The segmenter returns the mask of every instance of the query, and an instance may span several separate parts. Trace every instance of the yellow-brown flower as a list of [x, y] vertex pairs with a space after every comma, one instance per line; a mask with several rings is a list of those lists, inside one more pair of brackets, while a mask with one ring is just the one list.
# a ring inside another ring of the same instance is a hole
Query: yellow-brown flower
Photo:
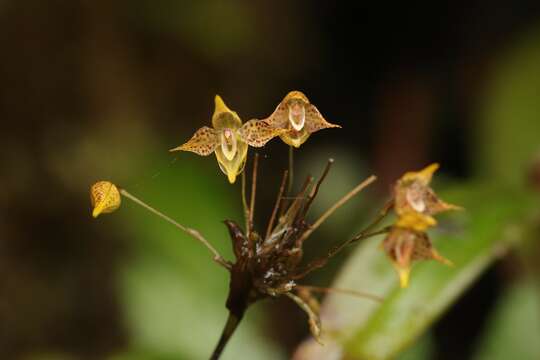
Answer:
[[112, 183], [108, 181], [100, 181], [91, 186], [90, 191], [90, 196], [91, 202], [93, 209], [92, 216], [96, 218], [103, 213], [110, 213], [118, 209], [121, 204], [121, 197], [118, 188]]
[[404, 288], [408, 286], [410, 271], [413, 262], [421, 260], [435, 260], [447, 265], [451, 265], [451, 262], [440, 255], [434, 248], [427, 234], [422, 230], [415, 230], [430, 227], [433, 219], [419, 214], [414, 215], [410, 214], [407, 221], [415, 227], [401, 227], [399, 220], [395, 226], [393, 226], [382, 244], [383, 249], [394, 265], [398, 274], [400, 282], [400, 286]]
[[240, 135], [238, 130], [242, 127], [242, 122], [237, 113], [228, 108], [219, 95], [215, 96], [215, 110], [212, 119], [212, 124], [213, 128], [205, 126], [196, 131], [190, 140], [182, 145], [169, 151], [190, 151], [202, 156], [206, 156], [215, 153], [220, 168], [227, 176], [230, 183], [234, 183], [238, 174], [242, 172], [246, 161], [248, 148], [247, 144]]
[[283, 130], [279, 135], [283, 141], [287, 144], [298, 148], [308, 139], [311, 134], [322, 129], [329, 128], [340, 128], [341, 126], [327, 122], [315, 106], [311, 104], [307, 97], [301, 91], [291, 91], [285, 97], [269, 117], [261, 121], [267, 123], [273, 128]]
[[435, 163], [417, 172], [408, 172], [401, 177], [397, 182], [394, 188], [394, 198], [395, 204], [394, 208], [397, 215], [400, 216], [411, 212], [415, 212], [429, 216], [449, 210], [461, 209], [460, 207], [447, 203], [438, 198], [433, 189], [429, 186], [434, 172], [438, 169], [439, 165]]

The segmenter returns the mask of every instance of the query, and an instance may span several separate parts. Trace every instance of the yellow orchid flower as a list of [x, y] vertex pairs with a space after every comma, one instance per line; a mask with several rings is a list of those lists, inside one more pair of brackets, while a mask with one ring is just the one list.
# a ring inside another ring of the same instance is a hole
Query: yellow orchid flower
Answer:
[[189, 141], [180, 146], [169, 151], [190, 151], [202, 156], [206, 156], [215, 153], [220, 168], [227, 176], [230, 183], [234, 183], [238, 174], [242, 172], [247, 158], [248, 145], [239, 134], [239, 130], [242, 126], [242, 122], [237, 113], [229, 109], [219, 95], [215, 96], [215, 110], [212, 119], [212, 128], [205, 126], [196, 131]]
[[270, 116], [262, 121], [268, 124], [273, 128], [284, 130], [279, 135], [283, 141], [287, 144], [298, 148], [308, 139], [311, 134], [322, 129], [329, 128], [340, 128], [341, 126], [327, 122], [323, 117], [315, 106], [311, 104], [307, 97], [301, 91], [291, 91], [285, 97]]
[[100, 181], [91, 186], [90, 190], [90, 194], [91, 202], [93, 209], [92, 216], [96, 218], [103, 213], [110, 213], [114, 211], [120, 207], [121, 203], [121, 197], [118, 188], [112, 183], [108, 181]]
[[399, 217], [406, 213], [415, 212], [427, 215], [432, 215], [449, 210], [453, 210], [462, 209], [458, 206], [449, 204], [439, 199], [433, 190], [429, 185], [433, 175], [439, 166], [436, 162], [417, 172], [407, 172], [397, 182], [394, 188], [395, 202], [395, 210]]
[[388, 234], [382, 244], [383, 249], [394, 265], [398, 274], [400, 282], [400, 287], [404, 288], [408, 286], [411, 266], [414, 261], [427, 260], [435, 260], [447, 265], [453, 265], [450, 261], [441, 256], [434, 248], [427, 234], [423, 232], [397, 226], [394, 226]]

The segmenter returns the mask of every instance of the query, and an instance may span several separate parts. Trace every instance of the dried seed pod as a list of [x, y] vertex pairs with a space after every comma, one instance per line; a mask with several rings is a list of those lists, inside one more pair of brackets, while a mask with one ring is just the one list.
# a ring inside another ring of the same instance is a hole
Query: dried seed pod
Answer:
[[121, 203], [121, 197], [118, 188], [112, 183], [108, 181], [99, 181], [91, 186], [90, 191], [90, 196], [91, 202], [93, 209], [92, 215], [95, 219], [102, 213], [110, 213], [114, 211], [120, 207]]

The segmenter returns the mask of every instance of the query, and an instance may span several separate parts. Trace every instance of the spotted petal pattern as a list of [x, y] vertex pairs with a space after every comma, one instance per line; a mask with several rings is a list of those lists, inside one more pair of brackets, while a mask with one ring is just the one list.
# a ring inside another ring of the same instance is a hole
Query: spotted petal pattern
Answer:
[[92, 215], [95, 218], [103, 213], [110, 213], [114, 211], [120, 207], [121, 201], [121, 197], [118, 188], [112, 183], [108, 181], [100, 181], [91, 186], [90, 193], [91, 202], [93, 209]]
[[327, 122], [315, 106], [311, 104], [306, 96], [302, 93], [298, 91], [290, 91], [280, 103], [272, 114], [268, 118], [264, 119], [266, 123], [275, 128], [283, 129], [284, 131], [279, 135], [284, 142], [290, 145], [298, 148], [308, 139], [311, 134], [322, 129], [331, 128], [340, 128], [341, 126]]
[[247, 122], [238, 130], [238, 132], [241, 138], [252, 147], [261, 147], [263, 146], [274, 137], [279, 135], [285, 131], [287, 131], [283, 129], [274, 127], [267, 122], [268, 121], [254, 119]]
[[281, 128], [286, 129], [289, 124], [288, 114], [289, 112], [287, 104], [284, 100], [276, 107], [275, 111], [267, 118], [263, 120], [270, 125], [275, 128]]
[[205, 126], [196, 131], [196, 132], [189, 141], [184, 144], [180, 146], [170, 150], [171, 151], [190, 151], [202, 156], [206, 156], [212, 154], [219, 143], [218, 133], [214, 129]]
[[310, 134], [323, 129], [330, 128], [341, 128], [341, 125], [334, 124], [327, 122], [318, 110], [314, 105], [310, 104], [306, 106], [306, 119], [305, 123], [306, 131]]

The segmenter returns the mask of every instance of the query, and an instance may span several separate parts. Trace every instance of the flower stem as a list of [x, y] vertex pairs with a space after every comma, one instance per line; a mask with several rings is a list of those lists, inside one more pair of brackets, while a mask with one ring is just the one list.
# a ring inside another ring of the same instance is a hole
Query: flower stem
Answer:
[[368, 178], [359, 184], [353, 189], [328, 209], [313, 223], [308, 230], [304, 232], [300, 241], [301, 242], [305, 241], [319, 226], [339, 208], [342, 206], [361, 191], [376, 180], [376, 177], [372, 175]]
[[196, 230], [182, 225], [176, 221], [154, 208], [144, 202], [128, 192], [124, 189], [120, 188], [119, 189], [120, 194], [154, 214], [158, 216], [176, 227], [181, 230], [185, 233], [199, 241], [208, 248], [213, 255], [214, 255], [213, 260], [219, 264], [227, 269], [231, 269], [231, 264], [223, 258], [215, 248]]
[[289, 170], [288, 190], [287, 192], [290, 196], [292, 190], [293, 182], [293, 178], [294, 172], [293, 174], [294, 162], [294, 150], [293, 146], [289, 146], [288, 160]]
[[236, 316], [230, 312], [228, 318], [218, 343], [215, 348], [209, 360], [218, 360], [222, 353], [229, 340], [235, 331], [241, 319], [240, 317]]
[[279, 190], [275, 205], [272, 212], [267, 228], [265, 239], [269, 239], [274, 224], [277, 213], [280, 207], [284, 192], [286, 183], [288, 176], [288, 172], [289, 171], [285, 170], [283, 176], [281, 184]]
[[332, 287], [323, 287], [304, 285], [298, 285], [294, 288], [301, 290], [303, 289], [314, 292], [329, 293], [338, 293], [369, 299], [381, 303], [385, 300], [383, 298], [376, 295], [364, 292], [347, 289], [344, 289]]

